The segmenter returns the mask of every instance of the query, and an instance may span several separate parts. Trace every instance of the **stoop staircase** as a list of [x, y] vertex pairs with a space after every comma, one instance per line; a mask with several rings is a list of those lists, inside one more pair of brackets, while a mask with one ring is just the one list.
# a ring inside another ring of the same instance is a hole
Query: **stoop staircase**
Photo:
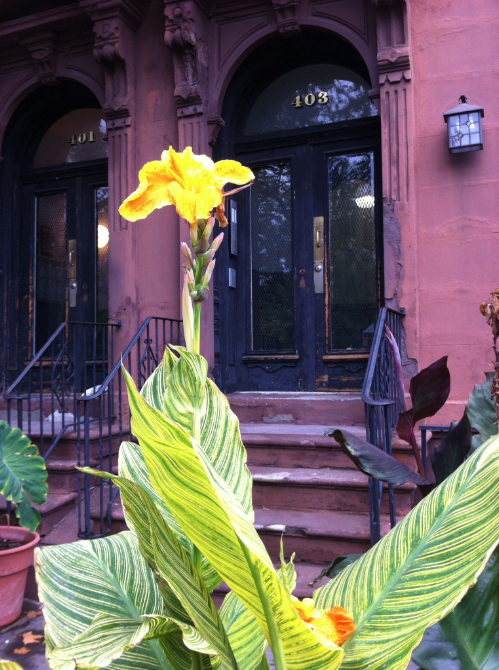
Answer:
[[[368, 477], [358, 471], [333, 438], [323, 435], [327, 427], [340, 428], [366, 439], [366, 416], [370, 440], [386, 450], [391, 446], [394, 457], [416, 471], [416, 464], [409, 446], [392, 435], [393, 418], [398, 416], [391, 365], [384, 338], [385, 322], [398, 314], [382, 309], [379, 317], [363, 393], [285, 393], [239, 392], [228, 396], [232, 409], [239, 419], [242, 439], [247, 451], [248, 466], [253, 476], [253, 499], [256, 527], [274, 561], [279, 564], [281, 537], [287, 561], [294, 552], [298, 578], [295, 594], [301, 598], [309, 596], [326, 578], [312, 588], [310, 584], [333, 559], [340, 555], [365, 552], [371, 547], [374, 525], [379, 537], [390, 530], [390, 516], [397, 521], [409, 511], [418, 499], [418, 489], [412, 484], [393, 488], [396, 512], [389, 508], [389, 496], [385, 495], [375, 503], [374, 484], [370, 486]], [[129, 438], [129, 425], [121, 367], [121, 354], [109, 357], [109, 335], [107, 341], [108, 358], [103, 355], [100, 376], [86, 377], [85, 366], [79, 390], [75, 380], [75, 365], [65, 335], [66, 327], [60, 329], [8, 392], [8, 416], [0, 409], [0, 418], [7, 418], [13, 426], [20, 424], [45, 457], [49, 474], [49, 499], [40, 507], [42, 544], [57, 544], [119, 532], [126, 529], [119, 491], [108, 482], [76, 472], [76, 462], [105, 470], [116, 470], [120, 441]], [[167, 342], [180, 342], [180, 323], [149, 316], [122, 354], [123, 361], [140, 386], [154, 369]], [[57, 379], [62, 379], [62, 406], [70, 417], [57, 424], [46, 418], [53, 411]], [[221, 601], [228, 587], [221, 585], [214, 594], [217, 602]], [[37, 378], [39, 399], [29, 392]], [[82, 340], [83, 352], [88, 350], [86, 335]], [[6, 507], [5, 500], [0, 500], [0, 510]]]

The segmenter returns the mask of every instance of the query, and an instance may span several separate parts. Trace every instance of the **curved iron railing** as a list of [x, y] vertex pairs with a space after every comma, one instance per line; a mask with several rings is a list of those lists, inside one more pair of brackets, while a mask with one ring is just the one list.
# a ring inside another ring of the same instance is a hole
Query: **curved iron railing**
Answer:
[[[181, 344], [181, 320], [148, 316], [124, 350], [117, 346], [115, 334], [121, 323], [112, 324], [73, 322], [63, 322], [4, 394], [7, 404], [7, 418], [10, 425], [19, 427], [38, 447], [45, 460], [59, 456], [68, 461], [68, 450], [75, 450], [74, 459], [78, 465], [112, 472], [121, 442], [125, 436], [131, 438], [129, 415], [122, 369], [123, 364], [140, 389], [159, 363], [167, 344]], [[118, 490], [111, 482], [78, 472], [78, 503], [79, 536], [85, 538], [101, 537], [111, 531], [112, 509]]]
[[[385, 336], [386, 325], [390, 329], [396, 341], [400, 352], [402, 337], [402, 320], [405, 312], [383, 307], [379, 312], [361, 396], [365, 404], [366, 424], [366, 440], [391, 455], [392, 432], [397, 424], [399, 414], [403, 407], [398, 385], [394, 373], [393, 355]], [[372, 477], [369, 482], [371, 543], [374, 545], [381, 538], [381, 507], [384, 483]], [[388, 490], [390, 521], [392, 528], [396, 522], [395, 498], [393, 486], [389, 485]]]

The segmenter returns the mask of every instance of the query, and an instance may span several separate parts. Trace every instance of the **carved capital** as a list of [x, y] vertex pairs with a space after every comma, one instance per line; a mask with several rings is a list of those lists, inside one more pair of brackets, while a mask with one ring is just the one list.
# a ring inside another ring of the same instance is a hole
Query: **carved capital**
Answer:
[[93, 54], [96, 60], [103, 68], [105, 81], [106, 99], [104, 105], [104, 110], [109, 118], [114, 114], [118, 114], [122, 116], [129, 114], [129, 89], [127, 59], [126, 35], [137, 29], [142, 21], [148, 4], [148, 0], [80, 0], [80, 5], [90, 17], [94, 25], [95, 43]]
[[300, 32], [300, 27], [298, 17], [298, 0], [272, 0], [272, 4], [278, 27], [280, 33], [285, 36], [294, 35]]
[[392, 72], [398, 71], [409, 70], [410, 68], [410, 61], [409, 50], [407, 46], [402, 47], [394, 47], [382, 50], [378, 52], [378, 64], [379, 74], [382, 75]]
[[203, 88], [204, 74], [203, 70], [207, 64], [207, 53], [205, 41], [199, 36], [199, 24], [196, 5], [192, 0], [178, 1], [165, 0], [165, 42], [172, 52], [174, 68], [175, 86], [174, 95], [178, 108], [202, 105], [203, 99]]
[[220, 115], [212, 115], [207, 120], [207, 124], [209, 128], [209, 137], [208, 142], [211, 147], [215, 146], [219, 131], [225, 126], [225, 122]]
[[38, 35], [22, 39], [21, 44], [27, 48], [31, 56], [35, 73], [42, 84], [50, 85], [56, 83], [57, 53], [55, 47], [54, 35], [50, 32], [46, 32]]

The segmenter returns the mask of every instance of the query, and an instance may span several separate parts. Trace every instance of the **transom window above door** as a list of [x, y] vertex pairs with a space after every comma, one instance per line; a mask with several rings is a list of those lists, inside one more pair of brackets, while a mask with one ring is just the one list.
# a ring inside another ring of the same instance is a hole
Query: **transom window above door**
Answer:
[[47, 131], [41, 140], [35, 155], [33, 167], [40, 168], [99, 159], [108, 158], [108, 146], [105, 140], [106, 130], [106, 123], [101, 109], [89, 108], [83, 108], [72, 111], [58, 119]]
[[248, 115], [244, 128], [244, 135], [248, 136], [353, 120], [365, 117], [377, 116], [377, 109], [368, 96], [370, 85], [359, 74], [345, 67], [333, 64], [320, 63], [300, 67], [280, 76], [262, 91], [256, 99]]

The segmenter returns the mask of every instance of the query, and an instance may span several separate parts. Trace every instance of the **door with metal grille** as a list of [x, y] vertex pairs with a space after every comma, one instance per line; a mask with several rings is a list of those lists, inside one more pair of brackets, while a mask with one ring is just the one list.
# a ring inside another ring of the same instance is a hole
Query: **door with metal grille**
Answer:
[[25, 187], [24, 217], [32, 234], [32, 256], [30, 266], [30, 341], [28, 349], [30, 357], [38, 351], [63, 321], [108, 322], [108, 253], [109, 247], [107, 174], [100, 173], [66, 176], [62, 174], [56, 179], [39, 179]]

